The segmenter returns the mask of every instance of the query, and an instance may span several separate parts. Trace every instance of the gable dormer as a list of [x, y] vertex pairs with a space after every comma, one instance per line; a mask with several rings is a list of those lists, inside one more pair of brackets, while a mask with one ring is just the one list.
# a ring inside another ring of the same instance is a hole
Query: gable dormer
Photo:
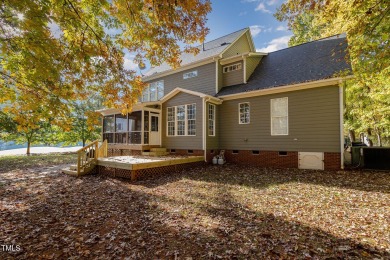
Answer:
[[221, 54], [221, 58], [218, 64], [218, 75], [216, 91], [219, 92], [223, 87], [241, 84], [246, 83], [252, 73], [259, 63], [261, 59], [267, 53], [256, 53], [255, 47], [253, 41], [249, 28], [239, 37]]

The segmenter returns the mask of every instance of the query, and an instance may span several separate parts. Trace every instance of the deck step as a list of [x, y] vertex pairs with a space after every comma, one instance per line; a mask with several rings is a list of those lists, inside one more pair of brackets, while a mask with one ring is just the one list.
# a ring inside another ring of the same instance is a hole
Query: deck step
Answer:
[[63, 173], [73, 176], [78, 176], [77, 173], [78, 172], [70, 169], [62, 169], [62, 173]]
[[73, 171], [77, 171], [77, 166], [75, 163], [74, 165], [70, 165], [69, 168], [69, 169]]
[[162, 151], [158, 152], [154, 152], [150, 151], [152, 152], [142, 152], [142, 155], [145, 156], [155, 156], [155, 157], [168, 155], [169, 153], [165, 151], [165, 152]]
[[150, 148], [150, 152], [167, 152], [167, 149], [165, 148]]

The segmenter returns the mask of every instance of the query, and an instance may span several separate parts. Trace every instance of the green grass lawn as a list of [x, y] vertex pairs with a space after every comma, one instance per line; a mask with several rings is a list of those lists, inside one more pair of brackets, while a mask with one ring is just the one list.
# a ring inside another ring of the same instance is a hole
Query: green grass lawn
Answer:
[[[390, 172], [362, 171], [315, 171], [291, 169], [274, 169], [231, 165], [198, 167], [181, 172], [156, 176], [133, 183], [127, 180], [115, 179], [100, 175], [90, 175], [78, 178], [62, 174], [58, 168], [47, 166], [52, 163], [66, 163], [65, 159], [55, 159], [57, 156], [41, 157], [19, 159], [35, 168], [0, 173], [0, 241], [4, 244], [20, 245], [21, 251], [10, 253], [0, 252], [0, 259], [111, 259], [115, 258], [144, 259], [341, 259], [390, 259]], [[2, 163], [18, 165], [18, 158], [1, 158]]]
[[64, 154], [46, 154], [26, 156], [26, 155], [2, 156], [0, 156], [0, 172], [5, 172], [13, 170], [20, 170], [35, 167], [44, 167], [63, 164], [73, 163], [77, 163], [77, 154], [73, 153], [66, 153]]

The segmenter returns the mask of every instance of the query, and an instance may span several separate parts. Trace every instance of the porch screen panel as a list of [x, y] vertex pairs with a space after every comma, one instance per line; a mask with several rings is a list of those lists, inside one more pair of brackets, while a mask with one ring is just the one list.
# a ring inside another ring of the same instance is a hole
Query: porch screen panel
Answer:
[[142, 112], [140, 111], [136, 111], [129, 114], [129, 128], [128, 143], [131, 144], [141, 144], [141, 138], [142, 131], [141, 133], [142, 127]]
[[103, 119], [103, 140], [107, 140], [108, 143], [113, 143], [114, 141], [115, 123], [115, 116], [113, 115], [109, 115], [111, 116], [105, 116]]
[[149, 144], [149, 111], [144, 111], [144, 144]]

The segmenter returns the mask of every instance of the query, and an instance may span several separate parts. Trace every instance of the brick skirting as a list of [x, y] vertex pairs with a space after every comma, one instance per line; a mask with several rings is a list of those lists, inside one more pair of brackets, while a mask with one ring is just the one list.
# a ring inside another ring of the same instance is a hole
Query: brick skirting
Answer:
[[226, 161], [231, 163], [252, 165], [264, 167], [287, 168], [298, 168], [298, 152], [286, 152], [286, 155], [279, 155], [279, 152], [273, 151], [259, 151], [259, 154], [255, 154], [250, 150], [239, 150], [237, 154], [233, 153], [234, 150], [225, 150], [225, 155]]
[[[203, 156], [204, 154], [204, 150], [200, 150], [182, 149], [171, 149], [167, 148], [167, 152], [168, 152], [173, 155], [177, 155], [192, 156]], [[189, 151], [192, 151], [192, 153], [189, 153]], [[172, 150], [175, 150], [173, 153]]]
[[111, 177], [116, 177], [130, 179], [134, 181], [152, 176], [160, 175], [163, 174], [167, 174], [179, 171], [186, 169], [204, 165], [206, 163], [202, 161], [200, 162], [196, 162], [180, 164], [166, 166], [150, 168], [137, 170], [128, 170], [110, 167], [101, 166], [97, 166], [97, 173], [104, 175]]
[[326, 153], [328, 152], [324, 153], [324, 169], [327, 170], [340, 170], [341, 162], [341, 153]]
[[122, 149], [110, 148], [109, 147], [107, 151], [108, 157], [117, 156], [128, 156], [137, 155], [141, 155], [142, 151], [140, 150]]
[[[225, 150], [225, 157], [226, 161], [230, 163], [250, 165], [258, 166], [263, 167], [286, 168], [298, 168], [298, 152], [285, 152], [279, 155], [279, 151], [262, 151], [260, 150], [258, 154], [254, 154], [252, 150], [235, 150], [239, 153], [233, 153], [234, 150]], [[341, 158], [340, 153], [332, 153], [324, 152], [324, 170], [340, 170]], [[207, 158], [207, 162], [211, 163], [213, 157], [219, 154], [219, 150], [213, 150], [215, 151], [208, 150], [206, 158]]]

